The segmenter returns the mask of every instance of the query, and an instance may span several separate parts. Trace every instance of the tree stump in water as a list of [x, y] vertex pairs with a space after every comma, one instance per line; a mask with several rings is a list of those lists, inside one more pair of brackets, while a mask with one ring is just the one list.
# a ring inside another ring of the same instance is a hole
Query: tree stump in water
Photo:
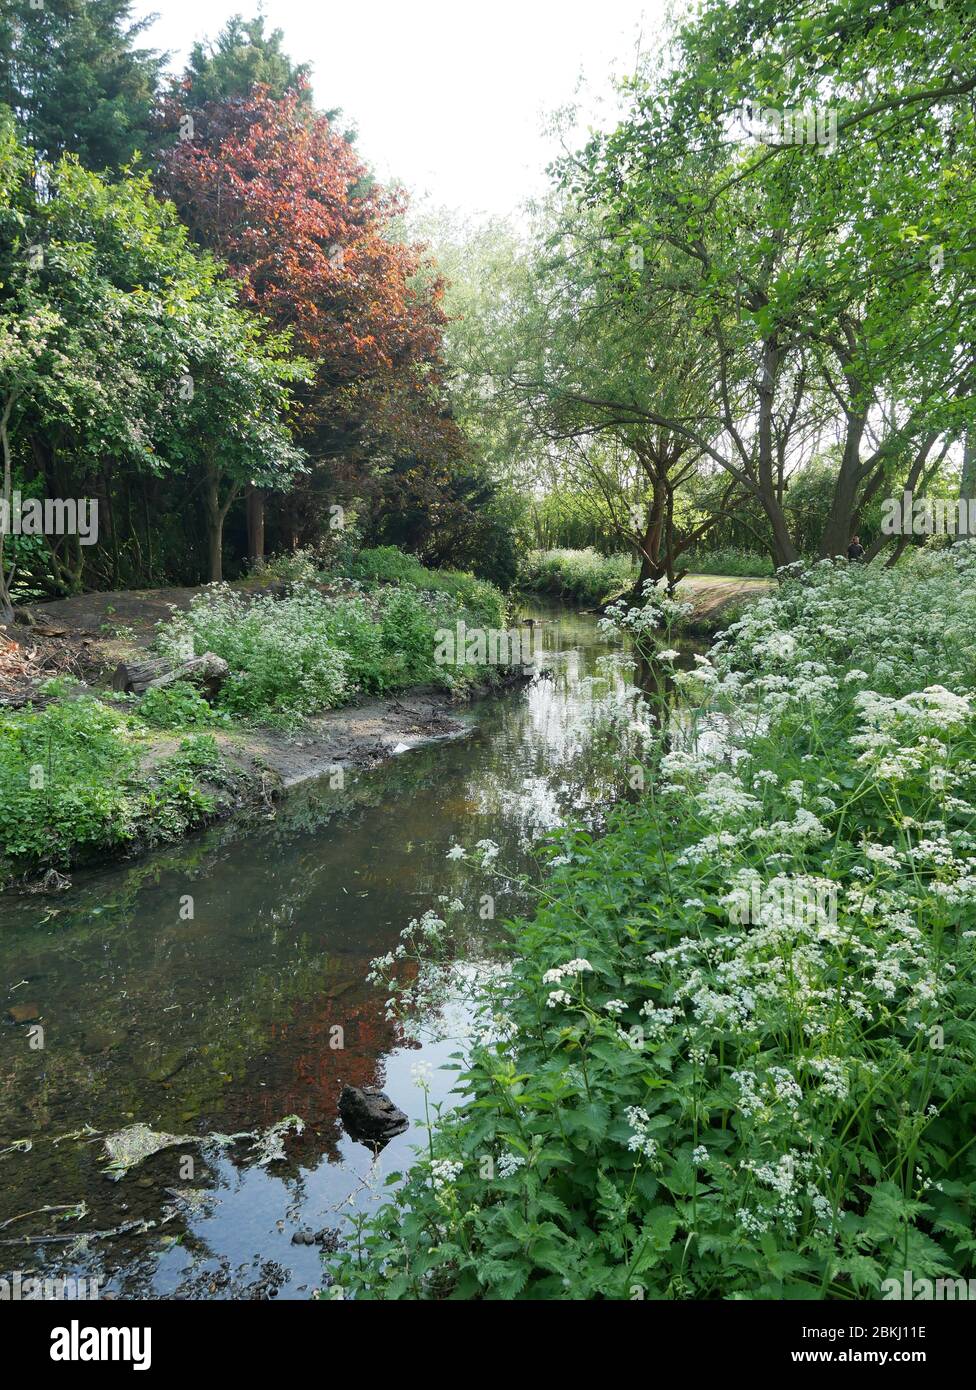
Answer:
[[149, 689], [163, 687], [182, 679], [204, 687], [206, 694], [211, 697], [215, 695], [229, 674], [227, 662], [215, 654], [210, 652], [178, 663], [162, 657], [141, 662], [120, 663], [113, 676], [112, 688], [117, 691], [142, 695]]

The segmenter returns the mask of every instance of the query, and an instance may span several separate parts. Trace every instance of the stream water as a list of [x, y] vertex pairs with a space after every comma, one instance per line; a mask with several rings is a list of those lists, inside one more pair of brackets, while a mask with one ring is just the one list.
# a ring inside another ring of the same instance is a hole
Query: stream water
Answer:
[[[292, 794], [267, 821], [219, 826], [178, 847], [77, 877], [70, 892], [57, 898], [11, 897], [0, 903], [0, 1018], [16, 1003], [25, 1021], [0, 1029], [0, 1279], [39, 1274], [97, 1278], [101, 1296], [212, 1298], [305, 1297], [322, 1282], [322, 1250], [301, 1240], [343, 1226], [345, 1214], [380, 1201], [386, 1176], [403, 1168], [423, 1139], [424, 1095], [411, 1073], [418, 1060], [431, 1064], [430, 1100], [449, 1103], [454, 1073], [444, 1069], [469, 1017], [457, 967], [445, 974], [441, 1002], [420, 1012], [408, 1029], [386, 1017], [386, 994], [366, 981], [371, 960], [394, 949], [408, 921], [449, 898], [464, 905], [449, 915], [456, 958], [472, 971], [497, 958], [498, 922], [527, 905], [447, 851], [491, 839], [506, 870], [533, 872], [532, 842], [569, 819], [596, 823], [623, 789], [624, 764], [610, 753], [593, 711], [606, 692], [623, 688], [619, 674], [595, 681], [615, 649], [590, 616], [538, 607], [547, 671], [521, 689], [465, 709], [467, 736], [414, 749], [373, 770], [348, 772], [340, 789], [324, 778]], [[379, 1155], [345, 1136], [335, 1108], [343, 1084], [380, 1086], [410, 1118], [411, 1126]], [[116, 1181], [106, 1173], [105, 1136], [137, 1124], [187, 1139], [148, 1158]], [[264, 1164], [249, 1140], [196, 1146], [195, 1137], [265, 1130], [287, 1115], [301, 1116], [305, 1129], [285, 1139], [285, 1158]], [[482, 920], [479, 907], [484, 892], [494, 893], [496, 922]]]

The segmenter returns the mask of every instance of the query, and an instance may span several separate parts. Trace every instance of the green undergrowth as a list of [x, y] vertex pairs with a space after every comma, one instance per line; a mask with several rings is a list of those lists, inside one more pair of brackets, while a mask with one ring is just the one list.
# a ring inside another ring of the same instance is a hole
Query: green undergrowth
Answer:
[[[356, 1219], [348, 1247], [328, 1272], [347, 1296], [370, 1299], [875, 1299], [898, 1296], [906, 1281], [976, 1277], [976, 609], [976, 546], [967, 544], [887, 570], [826, 563], [795, 574], [755, 603], [690, 673], [675, 668], [677, 653], [660, 649], [653, 658], [686, 699], [677, 718], [632, 726], [643, 743], [644, 795], [614, 811], [601, 839], [574, 829], [556, 834], [537, 914], [511, 924], [509, 970], [478, 989], [482, 1038], [456, 1059], [458, 1108], [431, 1121], [429, 1141], [380, 1211]], [[607, 622], [639, 636], [657, 620], [621, 606]]]
[[213, 652], [227, 660], [231, 672], [215, 699], [216, 708], [236, 718], [288, 726], [366, 695], [380, 696], [431, 683], [458, 694], [480, 682], [490, 682], [499, 674], [492, 667], [465, 662], [462, 650], [457, 664], [439, 664], [437, 634], [462, 622], [470, 629], [503, 629], [505, 603], [499, 591], [472, 576], [427, 571], [395, 549], [362, 552], [355, 567], [367, 578], [333, 577], [316, 582], [307, 576], [292, 583], [286, 595], [244, 595], [226, 586], [212, 586], [196, 597], [188, 611], [174, 614], [158, 636], [161, 651], [176, 658]]
[[519, 587], [526, 592], [551, 594], [566, 600], [597, 606], [617, 596], [634, 584], [637, 572], [632, 559], [625, 555], [604, 556], [592, 549], [530, 551], [520, 568]]
[[214, 817], [226, 801], [239, 799], [244, 790], [245, 776], [228, 762], [210, 733], [187, 733], [164, 741], [136, 714], [87, 694], [75, 694], [67, 682], [51, 682], [42, 693], [49, 703], [0, 715], [0, 884], [53, 868], [62, 870], [100, 858], [107, 853], [122, 853], [175, 840]]

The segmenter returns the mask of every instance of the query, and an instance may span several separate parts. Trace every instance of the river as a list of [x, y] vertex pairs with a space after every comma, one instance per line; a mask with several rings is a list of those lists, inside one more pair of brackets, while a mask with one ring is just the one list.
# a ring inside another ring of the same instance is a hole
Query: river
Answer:
[[[291, 794], [268, 820], [221, 825], [186, 842], [127, 863], [76, 875], [71, 891], [59, 897], [6, 897], [0, 904], [0, 1016], [14, 1003], [35, 1020], [0, 1028], [0, 1277], [41, 1273], [95, 1278], [103, 1297], [303, 1298], [322, 1283], [322, 1252], [311, 1235], [341, 1229], [347, 1213], [376, 1205], [388, 1175], [402, 1169], [423, 1139], [424, 1101], [449, 1103], [454, 1073], [443, 1069], [470, 1022], [465, 981], [499, 964], [497, 923], [528, 906], [523, 889], [505, 888], [448, 850], [491, 839], [506, 873], [535, 873], [532, 844], [565, 821], [583, 818], [598, 827], [605, 810], [624, 790], [625, 763], [593, 712], [610, 690], [620, 699], [624, 679], [607, 664], [622, 653], [589, 616], [536, 604], [548, 672], [516, 691], [465, 709], [466, 736], [412, 749], [381, 767], [348, 773], [341, 788], [326, 777]], [[429, 909], [446, 912], [457, 965], [443, 967], [437, 996], [404, 1024], [387, 1017], [385, 992], [367, 982], [371, 959], [395, 949], [406, 923]], [[412, 1122], [379, 1156], [344, 1135], [335, 1109], [342, 1084], [380, 1086]], [[113, 1179], [106, 1170], [105, 1136], [136, 1124], [187, 1138]], [[251, 1140], [195, 1145], [198, 1136], [262, 1131], [288, 1115], [300, 1116], [305, 1128], [285, 1138], [285, 1159], [263, 1164]], [[419, 1062], [430, 1064], [429, 1098], [413, 1075]], [[483, 919], [485, 893], [495, 897], [495, 921]]]

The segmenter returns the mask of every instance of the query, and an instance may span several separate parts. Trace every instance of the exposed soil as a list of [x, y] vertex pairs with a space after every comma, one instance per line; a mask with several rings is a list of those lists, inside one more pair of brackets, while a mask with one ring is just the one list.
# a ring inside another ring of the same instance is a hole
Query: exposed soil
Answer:
[[[223, 814], [246, 810], [289, 788], [342, 767], [368, 767], [424, 743], [467, 735], [470, 725], [456, 717], [458, 700], [435, 686], [413, 688], [386, 699], [370, 699], [308, 719], [296, 734], [266, 729], [217, 730], [214, 735], [229, 762], [247, 775], [239, 784], [250, 789], [238, 806], [223, 806]], [[170, 618], [172, 608], [186, 609], [199, 588], [176, 588], [86, 594], [18, 610], [18, 623], [0, 629], [0, 709], [45, 703], [37, 687], [53, 676], [72, 675], [95, 695], [109, 684], [117, 663], [140, 657], [152, 643], [157, 624]], [[146, 772], [178, 747], [179, 737], [161, 732], [147, 737], [142, 763]], [[525, 679], [517, 671], [490, 688], [502, 689]], [[264, 587], [252, 581], [235, 587], [256, 594]], [[472, 691], [472, 696], [488, 692], [486, 687]]]
[[343, 766], [368, 767], [424, 743], [465, 736], [470, 727], [452, 714], [458, 706], [447, 694], [432, 687], [417, 687], [390, 698], [366, 701], [307, 720], [297, 735], [261, 730], [215, 734], [218, 741], [229, 756], [269, 770], [284, 790]]
[[187, 608], [197, 589], [187, 588], [86, 594], [17, 609], [18, 621], [7, 627], [0, 626], [0, 705], [17, 707], [32, 698], [37, 703], [37, 686], [53, 676], [70, 675], [94, 687], [105, 682], [118, 663], [149, 645], [157, 623], [170, 617], [170, 607]]
[[693, 633], [711, 633], [720, 627], [729, 609], [759, 597], [775, 588], [776, 581], [772, 579], [702, 575], [689, 575], [679, 583], [677, 592], [679, 599], [694, 604], [693, 611], [687, 621], [687, 629]]

